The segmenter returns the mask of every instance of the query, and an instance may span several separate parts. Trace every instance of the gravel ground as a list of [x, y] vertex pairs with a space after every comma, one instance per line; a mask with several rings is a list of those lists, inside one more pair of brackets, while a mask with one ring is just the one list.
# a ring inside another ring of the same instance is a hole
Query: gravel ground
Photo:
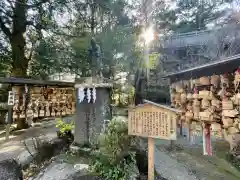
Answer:
[[[198, 180], [194, 174], [190, 172], [187, 166], [173, 158], [165, 152], [160, 149], [159, 146], [162, 145], [166, 146], [170, 144], [170, 142], [165, 140], [156, 140], [155, 143], [156, 146], [155, 151], [155, 168], [160, 177], [157, 177], [161, 180]], [[147, 142], [145, 138], [142, 142], [142, 147], [145, 149], [147, 149]]]
[[158, 173], [165, 178], [166, 178], [169, 180], [197, 180], [196, 176], [194, 174], [190, 174], [188, 168], [174, 159], [170, 156], [164, 152], [159, 150], [156, 147], [155, 154], [155, 167]]
[[[156, 140], [155, 165], [157, 172], [169, 180], [240, 180], [240, 172], [238, 171], [232, 166], [222, 157], [218, 157], [215, 151], [214, 156], [204, 156], [203, 154], [201, 138], [197, 138], [194, 144], [188, 142], [187, 138], [179, 137], [177, 141], [174, 142], [175, 146], [174, 150], [168, 151], [170, 150], [165, 147], [169, 147], [171, 141], [161, 140]], [[217, 145], [220, 141], [215, 140], [213, 143], [213, 149]], [[229, 150], [227, 149], [223, 149], [225, 153]]]
[[[169, 180], [165, 178], [160, 176], [155, 176], [155, 180]], [[148, 180], [148, 177], [143, 175], [142, 175], [139, 180]]]

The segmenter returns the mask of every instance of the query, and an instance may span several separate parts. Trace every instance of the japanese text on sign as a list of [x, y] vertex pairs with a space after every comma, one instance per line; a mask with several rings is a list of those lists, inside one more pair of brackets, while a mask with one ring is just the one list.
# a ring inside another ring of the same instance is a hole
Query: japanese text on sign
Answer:
[[175, 114], [168, 111], [166, 111], [162, 108], [153, 108], [148, 106], [144, 107], [137, 107], [136, 108], [129, 111], [128, 128], [129, 134], [132, 135], [147, 137], [151, 137], [164, 139], [175, 140], [176, 138], [176, 118]]
[[9, 106], [13, 106], [14, 104], [14, 95], [13, 91], [9, 91], [8, 100], [8, 104]]

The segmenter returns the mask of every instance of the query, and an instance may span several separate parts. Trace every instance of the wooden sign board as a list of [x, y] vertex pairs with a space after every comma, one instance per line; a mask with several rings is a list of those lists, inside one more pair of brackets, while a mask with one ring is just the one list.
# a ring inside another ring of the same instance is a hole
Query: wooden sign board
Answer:
[[128, 133], [129, 135], [133, 135], [145, 137], [149, 137], [162, 139], [171, 140], [176, 140], [177, 136], [177, 114], [169, 108], [165, 108], [164, 106], [159, 106], [152, 103], [146, 103], [133, 108], [129, 109], [128, 120]]

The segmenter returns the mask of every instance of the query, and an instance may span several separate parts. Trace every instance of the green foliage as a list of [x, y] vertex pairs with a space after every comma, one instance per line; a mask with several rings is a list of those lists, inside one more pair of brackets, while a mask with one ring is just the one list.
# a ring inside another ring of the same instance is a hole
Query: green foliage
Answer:
[[[77, 11], [70, 13], [75, 17], [64, 24], [68, 27], [67, 33], [72, 35], [67, 35], [64, 28], [51, 29], [56, 34], [50, 35], [39, 41], [39, 42], [35, 49], [34, 57], [34, 61], [30, 63], [31, 69], [31, 76], [36, 78], [47, 79], [49, 75], [61, 72], [69, 72], [81, 76], [87, 76], [91, 75], [92, 65], [91, 59], [89, 56], [90, 41], [92, 37], [96, 38], [97, 43], [100, 47], [102, 52], [102, 58], [103, 69], [102, 69], [104, 77], [112, 77], [117, 69], [125, 70], [129, 71], [130, 63], [135, 65], [135, 57], [133, 53], [134, 49], [135, 40], [132, 33], [132, 25], [129, 21], [126, 11], [127, 4], [124, 0], [110, 1], [89, 1], [87, 0], [83, 1], [79, 1], [73, 2]], [[115, 57], [120, 53], [124, 54], [124, 57], [118, 58]]]
[[[82, 76], [89, 76], [91, 71], [91, 61], [88, 55], [89, 41], [92, 37], [96, 37], [98, 46], [99, 44], [103, 54], [103, 74], [107, 77], [113, 76], [115, 72], [115, 65], [124, 70], [128, 68], [130, 62], [134, 64], [134, 56], [132, 53], [133, 45], [136, 41], [132, 39], [131, 29], [132, 23], [128, 14], [132, 9], [126, 0], [121, 0], [111, 1], [107, 0], [93, 1], [88, 0], [78, 1], [56, 0], [48, 1], [50, 0], [35, 0], [30, 2], [24, 1], [23, 5], [26, 9], [21, 8], [18, 12], [22, 19], [16, 18], [12, 15], [15, 10], [15, 6], [20, 4], [14, 1], [10, 3], [4, 2], [0, 5], [0, 20], [3, 24], [0, 29], [5, 31], [0, 31], [0, 75], [3, 76], [10, 72], [12, 64], [11, 60], [12, 52], [10, 40], [11, 35], [7, 32], [12, 32], [12, 27], [19, 27], [11, 24], [17, 20], [24, 25], [21, 30], [26, 36], [19, 42], [24, 44], [21, 52], [24, 51], [24, 59], [28, 65], [24, 66], [24, 73], [26, 70], [31, 78], [42, 79], [49, 79], [50, 75], [54, 75], [57, 73], [70, 73]], [[124, 57], [116, 59], [115, 57], [119, 53], [124, 53]], [[15, 66], [20, 66], [15, 69], [22, 68], [18, 62], [14, 58]]]
[[131, 147], [135, 139], [131, 136], [128, 135], [128, 130], [126, 122], [118, 119], [113, 119], [109, 124], [107, 129], [105, 133], [101, 134], [99, 140], [99, 147], [100, 147], [95, 159], [92, 161], [91, 166], [92, 171], [98, 173], [102, 176], [107, 180], [122, 180], [129, 179], [134, 173], [135, 175], [137, 170], [136, 168], [135, 153], [130, 150]]
[[3, 40], [4, 38], [1, 34], [0, 32], [0, 40], [1, 38], [0, 43], [0, 77], [4, 77], [9, 74], [10, 69], [12, 61], [11, 56], [11, 51], [9, 51], [9, 47], [5, 44]]
[[232, 153], [227, 153], [226, 156], [226, 160], [232, 164], [239, 172], [240, 170], [240, 161], [238, 157], [233, 155]]
[[49, 38], [44, 39], [46, 40], [40, 40], [39, 44], [36, 48], [34, 58], [36, 59], [31, 62], [31, 68], [30, 75], [31, 77], [35, 77], [38, 79], [48, 79], [48, 76], [53, 73], [53, 67], [57, 69], [57, 64], [55, 60], [54, 60], [57, 55], [56, 44]]
[[[195, 0], [190, 1], [188, 0], [179, 0], [177, 1], [172, 1], [171, 3], [167, 2], [159, 2], [158, 7], [162, 7], [156, 9], [154, 13], [154, 18], [160, 29], [168, 30], [176, 32], [181, 33], [200, 30], [206, 29], [208, 24], [213, 22], [226, 14], [226, 8], [218, 8], [222, 5], [233, 2], [230, 0], [201, 0], [203, 1]], [[176, 6], [173, 9], [172, 4], [176, 2]]]
[[[9, 71], [10, 69], [11, 74], [15, 76], [27, 76], [29, 69], [29, 65], [35, 53], [36, 47], [39, 43], [39, 40], [43, 39], [45, 35], [49, 30], [54, 31], [59, 28], [59, 23], [57, 23], [59, 16], [57, 15], [62, 15], [65, 11], [70, 3], [66, 0], [39, 0], [29, 1], [26, 0], [22, 1], [5, 1], [0, 4], [0, 42], [0, 51], [9, 52], [12, 61], [7, 69]], [[2, 44], [8, 48], [2, 49], [1, 44]], [[0, 69], [3, 65], [0, 61]], [[9, 60], [6, 57], [5, 62]], [[2, 52], [0, 52], [1, 57]]]
[[70, 45], [74, 53], [71, 64], [72, 64], [72, 69], [74, 69], [76, 70], [74, 71], [83, 76], [89, 76], [90, 74], [91, 64], [90, 59], [88, 56], [88, 49], [89, 51], [91, 37], [89, 33], [84, 33], [83, 37], [79, 37], [72, 40]]
[[238, 141], [238, 144], [237, 142], [235, 146], [232, 150], [232, 151], [225, 154], [226, 155], [226, 159], [235, 167], [236, 167], [237, 170], [240, 171], [240, 141]]
[[[122, 86], [122, 84], [116, 84], [115, 87], [112, 92], [112, 99], [114, 103], [115, 106], [122, 107], [126, 107], [130, 104], [134, 103], [135, 91], [135, 90], [134, 86], [130, 85], [126, 83], [124, 84], [126, 85]], [[123, 86], [125, 88], [122, 88]]]
[[60, 136], [63, 136], [67, 134], [65, 133], [71, 132], [73, 130], [74, 126], [75, 125], [73, 121], [69, 122], [64, 121], [63, 119], [59, 119], [57, 122], [56, 127], [59, 128]]

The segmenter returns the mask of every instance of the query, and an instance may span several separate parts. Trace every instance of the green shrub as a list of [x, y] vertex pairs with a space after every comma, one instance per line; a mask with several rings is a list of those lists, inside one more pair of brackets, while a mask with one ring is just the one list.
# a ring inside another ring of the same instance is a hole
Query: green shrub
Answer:
[[108, 125], [107, 131], [100, 135], [99, 140], [99, 149], [97, 153], [95, 152], [96, 159], [95, 157], [90, 166], [93, 172], [98, 173], [107, 180], [123, 180], [133, 178], [134, 174], [137, 174], [138, 170], [136, 164], [135, 157], [135, 153], [130, 150], [131, 147], [135, 140], [133, 136], [129, 136], [128, 133], [127, 124], [121, 120], [113, 119]]
[[232, 151], [227, 153], [226, 155], [226, 159], [237, 169], [240, 171], [240, 140], [236, 145], [232, 150]]
[[59, 119], [57, 122], [56, 127], [59, 128], [59, 134], [60, 138], [62, 136], [64, 136], [68, 134], [73, 130], [75, 125], [73, 121], [69, 122], [62, 120], [64, 119]]

